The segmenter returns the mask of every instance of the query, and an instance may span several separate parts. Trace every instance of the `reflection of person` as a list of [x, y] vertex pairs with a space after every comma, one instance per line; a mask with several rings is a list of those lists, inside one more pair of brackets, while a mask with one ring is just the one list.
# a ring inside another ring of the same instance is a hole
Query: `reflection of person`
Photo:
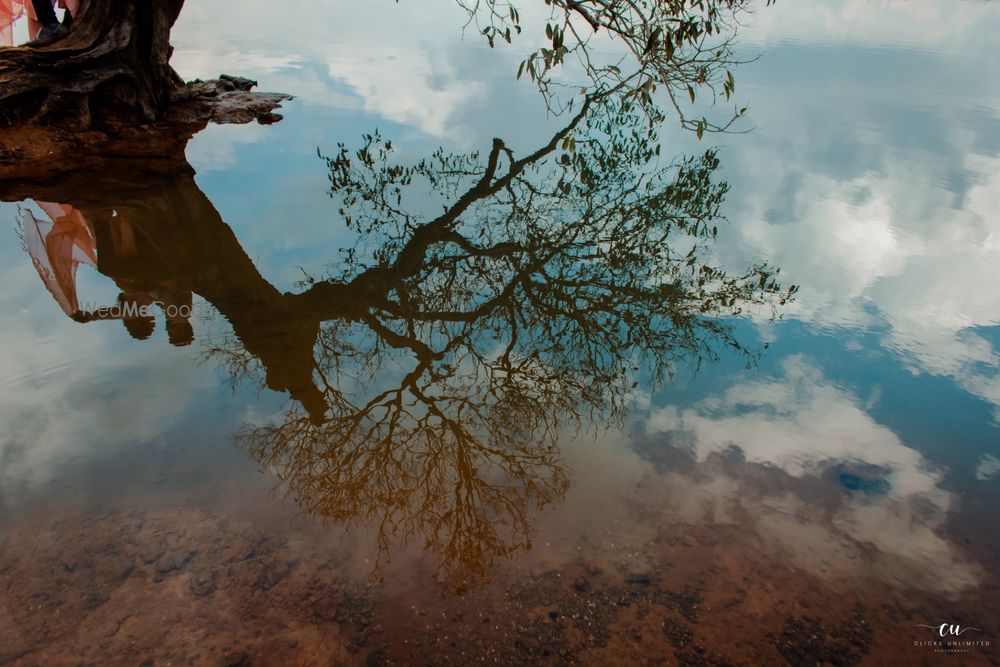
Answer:
[[123, 322], [132, 337], [140, 340], [148, 338], [155, 330], [155, 320], [152, 314], [152, 306], [158, 307], [163, 313], [169, 342], [177, 347], [190, 345], [194, 340], [194, 331], [190, 321], [192, 310], [192, 293], [176, 287], [176, 281], [168, 280], [160, 280], [154, 283], [143, 282], [120, 276], [111, 276], [123, 291], [119, 297], [118, 308]]
[[31, 39], [27, 46], [39, 47], [51, 44], [66, 36], [69, 26], [79, 7], [79, 0], [60, 0], [59, 5], [67, 10], [63, 22], [59, 22], [54, 9], [51, 0], [32, 0], [27, 6], [24, 0], [0, 0], [0, 46], [13, 46], [13, 35], [12, 26], [14, 22], [26, 14], [29, 21], [28, 29]]
[[[37, 217], [29, 210], [24, 210], [20, 222], [20, 235], [35, 267], [47, 288], [68, 316], [80, 323], [102, 320], [120, 320], [133, 338], [142, 340], [150, 337], [155, 329], [153, 307], [158, 306], [164, 313], [169, 342], [178, 347], [193, 343], [194, 333], [190, 320], [192, 309], [192, 293], [178, 284], [150, 244], [143, 242], [132, 225], [118, 216], [97, 228], [79, 211], [68, 205], [37, 202], [50, 220]], [[113, 279], [121, 291], [115, 307], [82, 310], [77, 293], [76, 275], [79, 264], [89, 265]]]
[[137, 340], [144, 340], [149, 338], [155, 330], [155, 320], [150, 311], [150, 307], [153, 303], [153, 299], [146, 291], [139, 289], [123, 289], [118, 298], [118, 313], [125, 328], [132, 337]]
[[166, 329], [169, 342], [175, 346], [187, 346], [194, 342], [195, 335], [190, 320], [192, 309], [192, 295], [191, 291], [175, 290], [170, 290], [158, 295], [158, 303], [164, 312]]
[[29, 210], [25, 210], [19, 222], [21, 239], [46, 287], [66, 314], [71, 316], [80, 309], [76, 286], [76, 275], [79, 264], [97, 267], [97, 247], [94, 229], [88, 220], [71, 206], [39, 201], [39, 206], [49, 219], [37, 217]]

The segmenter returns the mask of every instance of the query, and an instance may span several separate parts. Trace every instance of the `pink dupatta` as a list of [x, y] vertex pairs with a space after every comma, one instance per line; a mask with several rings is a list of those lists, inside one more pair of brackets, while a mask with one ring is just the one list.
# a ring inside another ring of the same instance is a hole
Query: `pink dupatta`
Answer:
[[83, 264], [97, 267], [97, 248], [93, 227], [73, 206], [39, 202], [40, 206], [50, 219], [35, 217], [30, 210], [25, 210], [19, 222], [21, 239], [43, 283], [66, 314], [71, 316], [81, 310], [76, 287], [76, 276], [78, 265]]
[[[92, 228], [79, 211], [68, 205], [40, 202], [39, 205], [51, 220], [36, 218], [30, 211], [26, 211], [19, 222], [21, 237], [35, 267], [47, 288], [68, 316], [80, 310], [76, 287], [76, 268], [82, 263], [97, 267], [96, 242]], [[26, 15], [29, 20], [29, 34], [36, 33], [38, 28], [31, 3], [24, 0], [0, 0], [0, 47], [13, 45], [13, 23]], [[60, 6], [68, 9], [75, 16], [79, 7], [79, 0], [60, 0]]]
[[0, 47], [5, 46], [12, 46], [13, 42], [13, 23], [22, 16], [25, 12], [24, 6], [20, 0], [0, 0]]
[[[33, 8], [30, 0], [0, 0], [0, 47], [7, 46], [13, 46], [13, 25], [15, 21], [24, 16], [29, 18], [29, 36], [34, 37], [40, 27], [37, 23]], [[59, 0], [59, 6], [69, 11], [75, 18], [78, 12], [81, 0]]]

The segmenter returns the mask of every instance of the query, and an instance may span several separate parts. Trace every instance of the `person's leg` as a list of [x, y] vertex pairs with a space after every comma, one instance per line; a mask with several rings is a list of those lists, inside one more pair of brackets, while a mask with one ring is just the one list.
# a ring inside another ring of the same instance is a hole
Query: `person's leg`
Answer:
[[47, 46], [63, 38], [68, 33], [68, 28], [60, 23], [56, 16], [51, 0], [32, 0], [32, 5], [38, 21], [42, 26], [35, 38], [28, 42], [28, 46], [35, 47]]
[[38, 22], [45, 26], [56, 24], [58, 21], [52, 3], [48, 0], [32, 0], [32, 5]]

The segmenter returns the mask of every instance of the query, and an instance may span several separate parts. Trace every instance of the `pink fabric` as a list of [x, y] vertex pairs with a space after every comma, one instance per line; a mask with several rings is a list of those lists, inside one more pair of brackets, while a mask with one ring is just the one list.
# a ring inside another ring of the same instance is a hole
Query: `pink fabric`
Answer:
[[[71, 206], [44, 202], [38, 204], [50, 219], [36, 218], [30, 211], [26, 211], [20, 221], [20, 235], [35, 267], [47, 288], [68, 316], [80, 310], [76, 289], [76, 268], [82, 263], [97, 267], [96, 242], [92, 228], [82, 215]], [[34, 13], [29, 0], [0, 0], [0, 46], [13, 46], [13, 23], [26, 15], [34, 24]], [[80, 0], [60, 0], [59, 4], [75, 15], [79, 8]], [[29, 34], [37, 33], [37, 25], [29, 27]]]
[[11, 46], [13, 38], [12, 23], [24, 14], [24, 6], [20, 0], [0, 0], [0, 46]]
[[[37, 32], [39, 27], [30, 0], [0, 0], [0, 47], [13, 45], [13, 23], [23, 16], [27, 16], [29, 20], [29, 36], [33, 37]], [[76, 17], [80, 4], [80, 0], [59, 0], [59, 6], [69, 11], [72, 16]]]
[[72, 315], [80, 310], [76, 286], [76, 274], [79, 264], [85, 264], [96, 267], [97, 261], [96, 241], [92, 227], [79, 211], [70, 206], [44, 202], [38, 202], [49, 219], [35, 217], [30, 211], [25, 211], [19, 221], [21, 238], [44, 284], [67, 315]]

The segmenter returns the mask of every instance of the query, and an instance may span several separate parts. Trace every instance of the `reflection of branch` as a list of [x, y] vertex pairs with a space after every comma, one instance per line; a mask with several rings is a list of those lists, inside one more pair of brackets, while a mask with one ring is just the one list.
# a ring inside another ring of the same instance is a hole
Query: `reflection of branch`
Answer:
[[[413, 372], [397, 389], [384, 392], [357, 410], [335, 414], [320, 427], [291, 412], [279, 426], [257, 427], [242, 436], [256, 460], [276, 471], [306, 511], [333, 521], [358, 520], [377, 525], [383, 549], [388, 548], [390, 536], [423, 535], [429, 548], [440, 555], [442, 575], [457, 584], [484, 577], [494, 560], [526, 546], [530, 541], [528, 511], [560, 498], [569, 482], [552, 454], [530, 448], [483, 449], [475, 435], [458, 421], [447, 417], [437, 401], [416, 386]], [[426, 411], [415, 412], [404, 396], [408, 385], [411, 397], [422, 401]]]
[[[696, 367], [725, 346], [749, 356], [722, 315], [739, 313], [747, 304], [776, 304], [788, 298], [764, 265], [733, 277], [703, 261], [704, 249], [715, 240], [718, 211], [727, 186], [712, 179], [719, 162], [712, 152], [663, 166], [658, 163], [658, 141], [639, 110], [611, 95], [590, 98], [568, 124], [540, 148], [519, 159], [497, 138], [485, 157], [436, 155], [409, 168], [390, 164], [391, 145], [372, 135], [353, 160], [344, 147], [330, 162], [332, 192], [360, 237], [338, 279], [311, 280], [305, 293], [284, 297], [301, 317], [322, 319], [317, 348], [331, 364], [318, 363], [327, 410], [322, 420], [307, 419], [293, 407], [278, 421], [248, 429], [240, 438], [261, 464], [275, 471], [305, 511], [333, 521], [360, 520], [377, 526], [383, 550], [394, 539], [420, 534], [440, 560], [441, 575], [459, 586], [486, 576], [494, 560], [530, 546], [530, 510], [559, 500], [569, 481], [557, 458], [558, 433], [594, 415], [622, 418], [639, 369], [649, 367], [654, 382], [682, 362]], [[420, 183], [448, 201], [443, 212], [425, 222], [405, 205], [404, 192]], [[361, 263], [366, 242], [374, 249], [370, 266]]]
[[[553, 152], [557, 147], [579, 124], [585, 118], [593, 100], [587, 99], [570, 123], [555, 134], [548, 143], [521, 160], [511, 160], [507, 173], [496, 178], [501, 154], [511, 155], [501, 139], [494, 139], [485, 169], [475, 185], [466, 192], [440, 216], [414, 230], [390, 267], [381, 267], [367, 270], [347, 284], [326, 281], [315, 284], [302, 297], [315, 306], [327, 300], [342, 303], [355, 297], [359, 292], [371, 298], [383, 291], [389, 285], [395, 286], [403, 278], [415, 275], [423, 266], [428, 248], [451, 236], [451, 228], [461, 216], [475, 203], [486, 199], [507, 188], [525, 169]], [[343, 151], [338, 161], [330, 161], [334, 169], [347, 158]]]
[[[727, 131], [746, 109], [738, 109], [727, 121], [715, 123], [704, 117], [689, 117], [678, 100], [687, 97], [694, 103], [697, 91], [707, 89], [713, 100], [720, 94], [729, 100], [736, 86], [729, 68], [741, 62], [734, 55], [733, 40], [742, 15], [752, 10], [751, 0], [545, 0], [551, 10], [545, 25], [546, 47], [529, 54], [519, 67], [518, 77], [526, 76], [536, 83], [550, 110], [560, 110], [554, 91], [565, 86], [554, 81], [553, 71], [563, 65], [569, 55], [575, 55], [582, 67], [582, 78], [589, 82], [586, 87], [591, 93], [618, 86], [652, 110], [657, 87], [664, 90], [683, 127], [694, 131], [700, 136], [705, 131]], [[512, 30], [519, 34], [522, 29], [518, 10], [513, 4], [496, 0], [457, 0], [493, 47], [497, 41], [512, 42]], [[606, 34], [614, 44], [620, 45], [622, 54], [605, 61], [599, 59], [599, 50], [591, 49], [591, 39], [598, 34]]]

